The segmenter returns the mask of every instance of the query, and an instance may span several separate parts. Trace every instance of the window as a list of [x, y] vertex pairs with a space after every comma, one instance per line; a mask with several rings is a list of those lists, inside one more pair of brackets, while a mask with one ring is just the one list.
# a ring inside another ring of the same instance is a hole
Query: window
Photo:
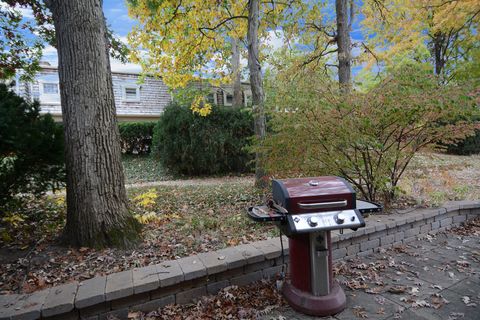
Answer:
[[251, 106], [252, 104], [252, 96], [250, 91], [246, 91], [242, 92], [244, 93], [244, 102], [245, 106]]
[[216, 100], [214, 95], [213, 93], [209, 93], [206, 97], [207, 102], [211, 104], [216, 104]]
[[43, 94], [59, 94], [59, 90], [58, 85], [57, 83], [43, 83]]
[[123, 100], [128, 101], [140, 101], [140, 87], [136, 85], [128, 85], [123, 87]]
[[59, 86], [58, 82], [47, 82], [39, 81], [39, 94], [40, 102], [46, 104], [60, 104], [60, 94]]
[[224, 106], [232, 106], [233, 104], [233, 93], [229, 92], [228, 92], [225, 90], [223, 90], [224, 98]]

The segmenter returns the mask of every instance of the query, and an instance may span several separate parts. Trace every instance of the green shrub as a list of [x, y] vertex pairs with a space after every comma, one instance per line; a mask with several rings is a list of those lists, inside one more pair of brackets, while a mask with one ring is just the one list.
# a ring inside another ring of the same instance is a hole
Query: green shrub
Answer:
[[335, 175], [342, 176], [352, 184], [365, 199], [375, 201], [383, 201], [386, 205], [398, 195], [398, 183], [414, 155], [423, 148], [434, 146], [438, 143], [452, 143], [473, 133], [475, 125], [470, 121], [462, 121], [458, 119], [472, 119], [476, 112], [475, 97], [471, 95], [472, 88], [468, 83], [444, 85], [439, 84], [438, 79], [421, 69], [406, 66], [391, 74], [368, 92], [362, 93], [353, 91], [347, 94], [334, 90], [339, 85], [329, 80], [321, 80], [317, 70], [301, 69], [295, 78], [291, 74], [279, 75], [272, 83], [268, 103], [272, 110], [271, 133], [258, 149], [264, 152], [266, 169], [271, 174], [277, 176], [300, 176]]
[[40, 107], [38, 102], [30, 103], [9, 90], [7, 86], [0, 84], [0, 206], [4, 205], [19, 193], [28, 193], [39, 194], [57, 186], [64, 181], [63, 133], [61, 127], [55, 123], [49, 114], [43, 115], [39, 114]]
[[153, 129], [156, 123], [154, 122], [120, 122], [119, 127], [121, 142], [122, 153], [131, 154], [146, 154], [150, 153], [153, 133]]
[[212, 113], [205, 117], [193, 114], [189, 107], [172, 104], [166, 108], [154, 130], [153, 146], [155, 153], [159, 156], [163, 166], [176, 173], [192, 175], [202, 175], [226, 173], [238, 173], [250, 171], [249, 163], [253, 157], [244, 149], [253, 133], [253, 118], [249, 112], [234, 108], [214, 107]]
[[480, 129], [475, 129], [475, 135], [469, 136], [462, 140], [454, 144], [447, 145], [447, 152], [451, 154], [461, 155], [465, 155], [480, 154]]

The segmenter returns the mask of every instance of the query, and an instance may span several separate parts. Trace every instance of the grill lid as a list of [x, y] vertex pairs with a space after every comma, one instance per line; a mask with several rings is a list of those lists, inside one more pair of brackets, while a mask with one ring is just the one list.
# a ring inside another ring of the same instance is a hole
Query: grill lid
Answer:
[[289, 214], [320, 212], [335, 210], [355, 209], [355, 203], [356, 197], [355, 192], [348, 182], [341, 178], [333, 176], [325, 176], [321, 177], [300, 178], [281, 180], [272, 180], [273, 200], [279, 205], [286, 209]]

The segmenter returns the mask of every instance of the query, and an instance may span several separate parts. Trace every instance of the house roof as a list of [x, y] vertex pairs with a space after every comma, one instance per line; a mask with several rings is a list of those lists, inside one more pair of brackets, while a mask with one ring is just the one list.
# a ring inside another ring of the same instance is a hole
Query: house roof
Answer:
[[[119, 71], [112, 68], [111, 71], [112, 74], [125, 75], [134, 75], [138, 76], [142, 73], [141, 72], [129, 71]], [[45, 64], [41, 62], [40, 66], [41, 70], [48, 70], [58, 72], [58, 66], [50, 65], [49, 63]], [[246, 81], [242, 81], [241, 84], [244, 85], [250, 85], [250, 83]], [[226, 86], [228, 87], [232, 85], [230, 84], [225, 84], [218, 87], [220, 88]], [[156, 78], [160, 79], [163, 77], [153, 77]], [[214, 86], [212, 87], [216, 87], [218, 86]], [[149, 76], [152, 77], [154, 76]]]

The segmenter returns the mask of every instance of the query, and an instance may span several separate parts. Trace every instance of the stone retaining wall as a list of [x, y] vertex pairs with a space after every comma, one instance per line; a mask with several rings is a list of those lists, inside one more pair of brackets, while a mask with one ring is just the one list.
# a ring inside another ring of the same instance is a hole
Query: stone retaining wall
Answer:
[[[225, 287], [232, 285], [241, 286], [262, 279], [268, 279], [279, 274], [284, 266], [279, 238], [266, 240], [187, 257], [180, 259], [91, 279], [79, 283], [75, 282], [50, 288], [30, 294], [18, 294], [0, 296], [0, 320], [5, 319], [90, 319], [94, 320], [107, 319], [111, 314], [121, 319], [126, 319], [129, 310], [151, 311], [172, 303], [182, 304], [191, 302], [203, 295], [213, 294]], [[410, 242], [425, 234], [440, 232], [480, 215], [480, 201], [450, 202], [441, 208], [417, 210], [393, 215], [373, 215], [365, 219], [367, 226], [356, 231], [346, 230], [341, 235], [338, 231], [332, 232], [333, 259], [340, 259], [371, 254], [377, 249]], [[285, 261], [288, 264], [288, 240], [283, 238]]]

